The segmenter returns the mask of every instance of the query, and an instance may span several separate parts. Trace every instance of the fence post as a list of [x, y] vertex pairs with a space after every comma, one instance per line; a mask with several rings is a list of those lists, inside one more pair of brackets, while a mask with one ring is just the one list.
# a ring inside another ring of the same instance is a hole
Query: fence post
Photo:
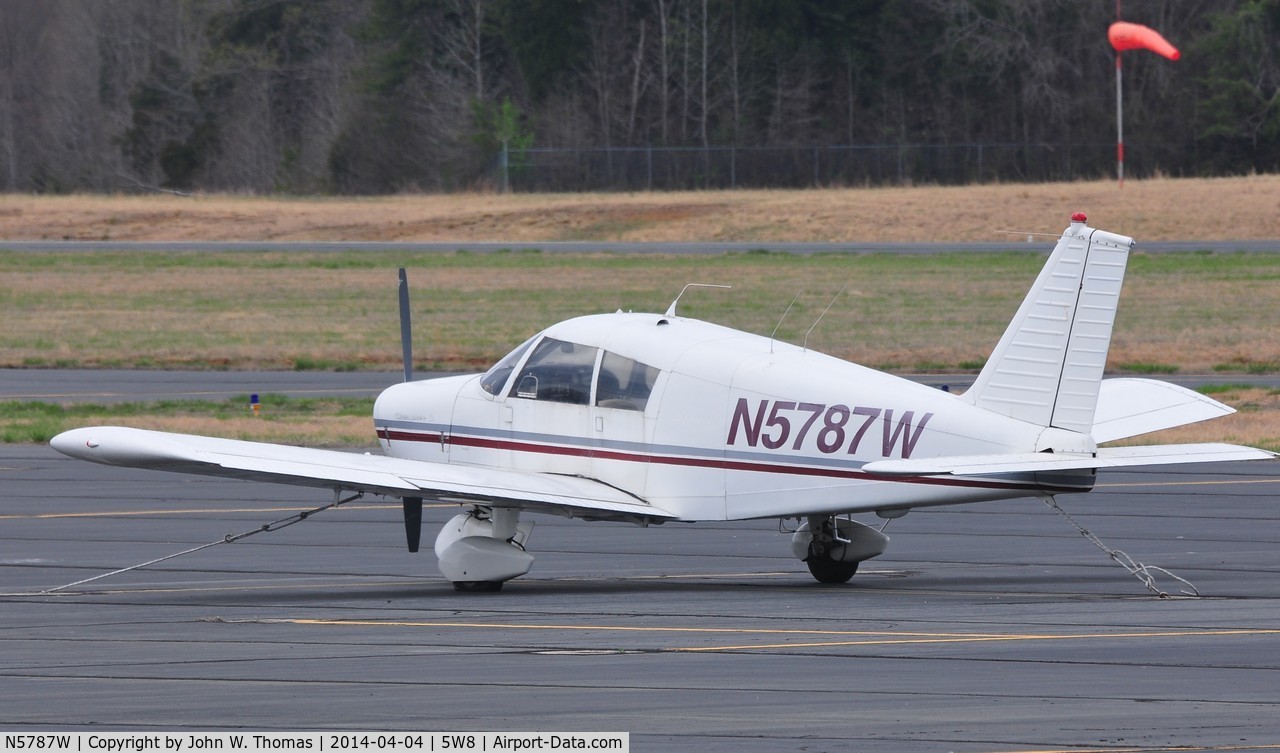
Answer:
[[500, 161], [502, 181], [502, 193], [506, 194], [510, 192], [509, 175], [509, 142], [504, 139], [503, 142]]

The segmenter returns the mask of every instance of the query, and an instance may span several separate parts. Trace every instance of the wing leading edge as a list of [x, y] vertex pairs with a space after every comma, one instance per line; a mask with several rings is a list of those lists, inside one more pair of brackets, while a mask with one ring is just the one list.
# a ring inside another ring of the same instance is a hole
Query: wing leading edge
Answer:
[[390, 457], [118, 427], [89, 427], [62, 432], [51, 440], [51, 447], [69, 456], [103, 464], [215, 476], [330, 489], [340, 489], [398, 497], [422, 495], [445, 501], [474, 502], [594, 518], [663, 521], [677, 517], [605, 484], [579, 477], [439, 464]]

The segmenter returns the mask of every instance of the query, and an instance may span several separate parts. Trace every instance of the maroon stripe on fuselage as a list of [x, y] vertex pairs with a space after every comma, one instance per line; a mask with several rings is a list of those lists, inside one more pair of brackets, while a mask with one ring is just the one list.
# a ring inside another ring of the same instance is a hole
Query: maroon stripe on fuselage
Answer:
[[445, 443], [458, 446], [550, 455], [594, 458], [642, 463], [803, 476], [862, 480], [969, 488], [984, 488], [1068, 493], [1080, 491], [1086, 487], [1056, 487], [1026, 483], [986, 481], [948, 477], [914, 476], [910, 477], [878, 475], [860, 470], [798, 465], [787, 465], [717, 458], [647, 454], [603, 449], [485, 438], [454, 434], [446, 436], [436, 433], [419, 433], [377, 429], [378, 438], [390, 441], [404, 441], [430, 443]]

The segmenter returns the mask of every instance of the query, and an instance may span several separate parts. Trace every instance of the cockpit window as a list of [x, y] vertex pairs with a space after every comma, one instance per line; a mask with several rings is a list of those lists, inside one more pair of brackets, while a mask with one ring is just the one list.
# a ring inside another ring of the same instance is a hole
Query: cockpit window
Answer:
[[658, 368], [606, 351], [602, 360], [597, 387], [596, 405], [603, 408], [644, 411], [659, 372]]
[[534, 336], [512, 351], [502, 359], [483, 375], [480, 384], [483, 389], [490, 394], [496, 396], [500, 395], [502, 390], [506, 383], [508, 378], [519, 362], [522, 357], [538, 337]]
[[572, 404], [589, 405], [592, 376], [597, 355], [597, 348], [559, 340], [548, 337], [543, 339], [534, 350], [518, 376], [510, 394], [514, 397]]

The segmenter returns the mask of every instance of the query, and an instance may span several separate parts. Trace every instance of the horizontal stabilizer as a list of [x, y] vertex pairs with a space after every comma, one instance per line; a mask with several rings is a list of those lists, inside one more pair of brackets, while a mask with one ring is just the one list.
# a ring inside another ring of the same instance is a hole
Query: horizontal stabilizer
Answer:
[[1180, 386], [1157, 380], [1134, 378], [1115, 378], [1102, 381], [1092, 432], [1095, 442], [1102, 443], [1202, 421], [1234, 413], [1235, 409], [1201, 394]]
[[451, 465], [382, 456], [117, 427], [90, 427], [66, 431], [52, 438], [51, 446], [65, 455], [104, 464], [396, 496], [419, 496], [448, 501], [463, 501], [564, 513], [585, 517], [627, 519], [642, 518], [660, 520], [676, 517], [612, 487], [581, 477]]
[[1271, 459], [1277, 456], [1273, 453], [1239, 445], [1204, 443], [1108, 448], [1100, 448], [1095, 455], [1083, 453], [1019, 453], [874, 461], [863, 466], [865, 472], [878, 475], [897, 476], [936, 476], [940, 475], [983, 476], [994, 474], [1065, 471], [1071, 470]]

